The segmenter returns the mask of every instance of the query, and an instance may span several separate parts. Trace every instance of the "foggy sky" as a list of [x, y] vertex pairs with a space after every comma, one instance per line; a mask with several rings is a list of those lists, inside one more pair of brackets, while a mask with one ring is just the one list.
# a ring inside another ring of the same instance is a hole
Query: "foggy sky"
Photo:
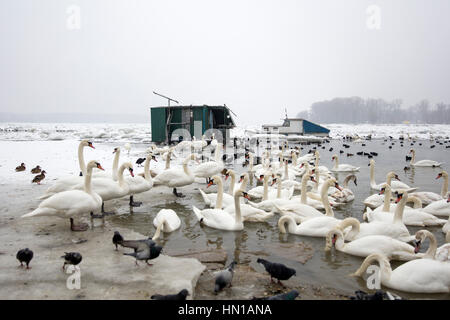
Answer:
[[[161, 1], [63, 0], [1, 0], [0, 8], [0, 111], [26, 113], [77, 112], [98, 113], [132, 113], [148, 117], [148, 107], [167, 104], [165, 100], [152, 94], [154, 90], [175, 98], [183, 104], [227, 104], [239, 117], [235, 119], [238, 124], [272, 123], [283, 117], [285, 107], [291, 117], [308, 108], [314, 102], [338, 97], [353, 96], [391, 99], [402, 98], [405, 106], [416, 103], [425, 98], [433, 102], [450, 102], [450, 0], [384, 0], [303, 1], [299, 0], [168, 0]], [[377, 5], [381, 10], [380, 30], [371, 30], [365, 25], [369, 15], [365, 12], [369, 5]], [[69, 15], [66, 11], [73, 4], [80, 8], [80, 29], [71, 30], [66, 26]]]

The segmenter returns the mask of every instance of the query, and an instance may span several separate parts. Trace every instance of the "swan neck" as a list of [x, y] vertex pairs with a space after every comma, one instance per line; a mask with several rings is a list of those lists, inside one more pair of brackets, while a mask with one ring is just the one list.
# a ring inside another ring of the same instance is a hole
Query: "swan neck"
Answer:
[[163, 226], [165, 222], [165, 221], [164, 217], [159, 223], [156, 230], [154, 236], [153, 234], [152, 240], [156, 240], [159, 239], [162, 229]]
[[447, 196], [448, 190], [448, 186], [449, 178], [447, 173], [446, 175], [442, 176], [444, 177], [444, 181], [442, 186], [441, 193], [442, 198], [444, 198], [444, 200]]
[[112, 176], [113, 180], [117, 181], [118, 177], [118, 166], [120, 154], [120, 149], [117, 149], [117, 150], [114, 157], [112, 171]]
[[281, 180], [279, 178], [277, 181], [277, 199], [280, 199], [281, 198], [282, 184]]
[[403, 217], [404, 211], [407, 201], [407, 197], [403, 197], [399, 203], [397, 204], [394, 215], [394, 223], [403, 223]]
[[385, 190], [384, 204], [383, 209], [384, 212], [390, 212], [390, 201], [392, 194], [390, 187], [386, 187]]
[[234, 196], [235, 210], [235, 219], [236, 223], [241, 223], [242, 221], [241, 210], [239, 197], [240, 197], [238, 193]]
[[92, 177], [92, 167], [89, 167], [87, 170], [84, 181], [84, 191], [89, 194], [92, 194], [92, 183], [91, 185]]
[[428, 239], [430, 240], [430, 244], [428, 250], [426, 251], [425, 256], [428, 258], [434, 259], [437, 249], [437, 242], [436, 238], [431, 232], [427, 232], [426, 234]]
[[230, 171], [231, 180], [229, 188], [229, 191], [230, 195], [233, 195], [236, 181], [236, 177], [234, 172], [232, 171]]
[[150, 181], [152, 181], [152, 177], [150, 173], [150, 168], [151, 156], [148, 156], [145, 162], [144, 169], [144, 176], [145, 180]]
[[307, 182], [310, 177], [309, 171], [307, 168], [304, 170], [307, 170], [302, 178], [301, 193], [301, 203], [303, 204], [307, 204]]
[[166, 156], [165, 167], [166, 171], [168, 169], [170, 169], [170, 164], [171, 152], [169, 151]]
[[264, 184], [263, 188], [264, 186], [263, 197], [263, 201], [268, 199], [268, 178], [269, 178], [266, 174], [264, 177]]
[[374, 174], [374, 164], [372, 161], [370, 164], [370, 183], [372, 187], [376, 186], [376, 184]]
[[84, 157], [84, 145], [82, 145], [81, 142], [78, 148], [78, 155], [79, 165], [80, 169], [84, 176], [85, 174], [86, 176], [86, 167]]
[[321, 199], [323, 203], [326, 212], [326, 216], [329, 216], [334, 217], [334, 213], [330, 205], [328, 195], [328, 189], [329, 187], [327, 183], [324, 183], [321, 190]]
[[223, 203], [223, 183], [220, 179], [218, 182], [217, 180], [218, 190], [216, 205], [216, 209], [222, 209]]
[[123, 164], [119, 169], [118, 174], [118, 180], [119, 184], [122, 188], [126, 185], [125, 184], [123, 173], [126, 167], [127, 166]]

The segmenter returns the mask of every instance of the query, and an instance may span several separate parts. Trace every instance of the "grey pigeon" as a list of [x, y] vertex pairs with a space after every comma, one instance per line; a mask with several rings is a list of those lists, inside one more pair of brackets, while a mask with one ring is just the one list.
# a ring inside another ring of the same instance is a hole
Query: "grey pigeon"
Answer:
[[116, 250], [118, 250], [118, 246], [120, 243], [121, 245], [124, 240], [120, 233], [117, 230], [116, 232], [115, 230], [114, 235], [112, 239], [113, 244], [116, 246]]
[[287, 280], [293, 276], [296, 275], [296, 270], [279, 263], [273, 263], [264, 259], [258, 258], [256, 263], [260, 263], [263, 264], [266, 270], [270, 275], [271, 277], [271, 281], [273, 281], [272, 277], [273, 278], [277, 279], [279, 284], [283, 285], [280, 280]]
[[27, 263], [26, 264], [26, 268], [29, 269], [30, 269], [29, 264], [33, 257], [33, 251], [27, 248], [23, 249], [22, 249], [17, 252], [16, 257], [19, 261], [21, 263], [21, 267], [23, 266], [23, 262]]
[[154, 300], [177, 300], [181, 301], [182, 300], [186, 300], [186, 298], [189, 294], [188, 290], [186, 289], [184, 289], [179, 292], [180, 293], [174, 294], [164, 295], [156, 294], [151, 296], [151, 299]]
[[292, 290], [289, 292], [272, 296], [269, 297], [257, 298], [254, 297], [252, 300], [295, 300], [299, 295], [298, 291], [296, 290]]
[[231, 283], [233, 278], [234, 272], [234, 266], [237, 264], [234, 260], [227, 268], [217, 273], [215, 279], [215, 287], [214, 292], [217, 293], [227, 286], [231, 287]]
[[146, 264], [152, 267], [152, 264], [149, 264], [148, 261], [149, 260], [157, 258], [160, 254], [163, 248], [162, 246], [157, 245], [154, 241], [149, 238], [145, 240], [129, 241], [123, 241], [122, 244], [125, 247], [133, 248], [135, 252], [131, 253], [124, 253], [124, 255], [132, 256], [136, 258], [136, 265], [138, 265], [137, 260], [145, 260]]
[[378, 290], [373, 294], [369, 294], [361, 290], [357, 290], [356, 292], [355, 290], [355, 296], [350, 297], [351, 300], [383, 300], [388, 297], [387, 296], [382, 290]]
[[78, 265], [82, 260], [82, 256], [80, 253], [76, 252], [65, 252], [65, 255], [64, 255], [60, 257], [65, 259], [65, 261], [63, 265], [63, 271], [66, 265], [67, 264], [74, 265]]

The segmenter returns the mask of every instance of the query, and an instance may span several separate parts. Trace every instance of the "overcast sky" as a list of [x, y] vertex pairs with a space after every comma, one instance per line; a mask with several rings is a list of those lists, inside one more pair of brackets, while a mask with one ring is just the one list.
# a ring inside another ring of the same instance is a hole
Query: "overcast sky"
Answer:
[[[406, 106], [425, 98], [433, 103], [442, 101], [450, 103], [450, 0], [371, 0], [307, 0], [166, 0], [162, 1], [64, 0], [1, 0], [0, 6], [0, 107], [2, 112], [45, 113], [52, 112], [131, 113], [148, 116], [148, 106], [165, 105], [166, 101], [152, 94], [154, 90], [175, 98], [183, 104], [226, 104], [238, 115], [237, 124], [252, 124], [271, 123], [283, 117], [285, 107], [291, 117], [309, 107], [313, 102], [341, 96], [355, 96], [391, 99], [401, 98]], [[376, 11], [366, 9], [375, 4], [381, 11], [378, 21]]]

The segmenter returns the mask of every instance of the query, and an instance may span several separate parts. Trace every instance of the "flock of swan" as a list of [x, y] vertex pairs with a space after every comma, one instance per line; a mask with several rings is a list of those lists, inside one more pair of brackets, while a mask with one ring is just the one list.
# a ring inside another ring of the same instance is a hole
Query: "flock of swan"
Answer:
[[[221, 157], [222, 144], [214, 140], [210, 144], [215, 147], [214, 157], [200, 163], [200, 156], [190, 152], [182, 158], [183, 151], [206, 147], [206, 140], [202, 140], [184, 141], [173, 147], [152, 147], [147, 150], [143, 175], [135, 175], [132, 162], [125, 162], [119, 165], [120, 147], [115, 148], [112, 173], [105, 172], [101, 164], [95, 160], [85, 162], [83, 153], [84, 147], [92, 147], [92, 142], [85, 140], [81, 141], [78, 148], [80, 175], [60, 178], [40, 197], [42, 201], [36, 209], [22, 217], [48, 216], [69, 219], [71, 231], [86, 231], [89, 226], [83, 223], [75, 224], [74, 220], [84, 216], [103, 219], [111, 213], [105, 212], [105, 202], [129, 196], [129, 207], [141, 206], [141, 202], [134, 201], [134, 196], [160, 186], [170, 187], [176, 197], [185, 197], [177, 190], [199, 181], [206, 181], [205, 186], [198, 188], [206, 208], [192, 207], [192, 212], [200, 224], [212, 228], [227, 231], [237, 231], [245, 229], [245, 223], [262, 222], [277, 216], [279, 232], [303, 236], [324, 238], [325, 251], [333, 249], [365, 259], [355, 276], [363, 276], [370, 264], [377, 263], [381, 266], [381, 282], [384, 286], [402, 291], [418, 293], [450, 293], [450, 194], [448, 190], [448, 173], [442, 170], [437, 177], [443, 181], [441, 194], [424, 191], [418, 192], [416, 187], [402, 183], [395, 172], [387, 172], [385, 182], [377, 184], [374, 179], [375, 161], [370, 159], [370, 187], [379, 193], [365, 199], [366, 210], [361, 221], [353, 217], [344, 219], [335, 218], [334, 209], [353, 201], [356, 197], [348, 183], [352, 182], [357, 188], [357, 174], [360, 168], [347, 164], [340, 164], [338, 155], [333, 155], [334, 166], [330, 169], [320, 164], [320, 151], [301, 156], [299, 148], [290, 149], [286, 143], [273, 161], [271, 151], [263, 152], [261, 164], [255, 164], [253, 152], [246, 152], [248, 167], [241, 174], [227, 167]], [[171, 232], [180, 228], [181, 222], [175, 211], [163, 208], [153, 220], [156, 231], [153, 240], [157, 239], [161, 232]], [[418, 167], [438, 167], [443, 164], [430, 160], [415, 161], [415, 151], [411, 150], [412, 156], [411, 165]], [[446, 243], [437, 248], [436, 236], [425, 228], [438, 226], [446, 236]], [[150, 170], [150, 161], [157, 161], [158, 154], [166, 163], [165, 169], [157, 173]], [[340, 172], [348, 173], [341, 187], [333, 174]], [[392, 271], [390, 260], [405, 261], [402, 265]], [[171, 159], [174, 155], [182, 160], [181, 165], [171, 165]], [[426, 239], [431, 244], [425, 253], [419, 252]], [[410, 234], [408, 226], [422, 227], [416, 234]], [[217, 185], [217, 192], [208, 192], [211, 185]], [[225, 192], [224, 183], [230, 179], [229, 189]], [[249, 189], [255, 179], [260, 185]], [[407, 206], [407, 202], [413, 202], [413, 207]], [[196, 163], [193, 168], [188, 165], [192, 162]]]

